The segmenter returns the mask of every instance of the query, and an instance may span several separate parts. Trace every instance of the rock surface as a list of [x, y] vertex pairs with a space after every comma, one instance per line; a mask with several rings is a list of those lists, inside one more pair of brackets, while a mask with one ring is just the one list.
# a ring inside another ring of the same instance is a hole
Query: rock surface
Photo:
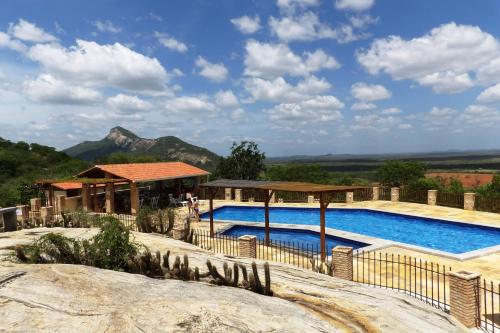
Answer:
[[[41, 228], [0, 234], [0, 254], [4, 260], [0, 263], [0, 331], [77, 332], [335, 332], [459, 332], [467, 331], [448, 315], [421, 302], [400, 294], [345, 281], [276, 263], [270, 263], [272, 284], [276, 297], [266, 297], [241, 289], [214, 286], [209, 284], [171, 280], [155, 280], [143, 276], [73, 265], [22, 265], [9, 261], [13, 245], [28, 242], [46, 232], [57, 231], [73, 237], [91, 237], [97, 230], [81, 229]], [[152, 250], [171, 251], [173, 255], [189, 254], [191, 264], [206, 270], [205, 262], [207, 257], [220, 268], [223, 261], [251, 263], [249, 259], [225, 257], [209, 253], [193, 245], [169, 239], [159, 235], [134, 233], [135, 240], [146, 245]]]

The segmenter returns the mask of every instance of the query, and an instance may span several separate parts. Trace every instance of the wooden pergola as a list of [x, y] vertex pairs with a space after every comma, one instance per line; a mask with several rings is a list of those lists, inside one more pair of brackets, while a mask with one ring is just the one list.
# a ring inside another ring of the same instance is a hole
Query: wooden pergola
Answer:
[[220, 179], [199, 185], [208, 189], [208, 193], [210, 214], [210, 234], [214, 236], [214, 223], [213, 200], [218, 191], [223, 188], [240, 189], [253, 190], [262, 193], [264, 199], [265, 213], [265, 243], [269, 244], [270, 237], [269, 234], [270, 230], [269, 223], [269, 203], [272, 197], [275, 192], [297, 192], [310, 194], [319, 196], [320, 211], [320, 237], [321, 259], [323, 262], [326, 257], [326, 221], [325, 217], [327, 208], [335, 194], [340, 193], [344, 193], [367, 188], [363, 186], [342, 186], [326, 185], [302, 182], [268, 181], [229, 180], [224, 179]]

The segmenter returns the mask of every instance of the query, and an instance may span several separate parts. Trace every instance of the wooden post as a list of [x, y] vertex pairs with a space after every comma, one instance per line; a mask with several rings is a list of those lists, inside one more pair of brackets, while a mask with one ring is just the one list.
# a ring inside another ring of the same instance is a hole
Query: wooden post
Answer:
[[212, 188], [209, 188], [209, 201], [210, 219], [210, 236], [213, 237], [214, 235], [214, 217], [213, 206], [213, 202], [214, 192]]
[[105, 200], [106, 206], [105, 204], [106, 213], [111, 214], [115, 212], [115, 191], [114, 184], [112, 183], [108, 183], [107, 185], [106, 183], [105, 196]]
[[273, 193], [268, 191], [269, 190], [264, 190], [264, 194], [265, 212], [265, 242], [266, 246], [269, 246], [270, 238], [269, 216], [269, 203], [273, 195]]
[[321, 261], [324, 262], [326, 258], [326, 225], [325, 227], [326, 222], [325, 218], [326, 208], [328, 207], [329, 201], [325, 193], [321, 192], [320, 195], [320, 237], [321, 257]]
[[97, 184], [93, 184], [93, 211], [96, 212], [98, 211], [98, 207], [97, 192]]

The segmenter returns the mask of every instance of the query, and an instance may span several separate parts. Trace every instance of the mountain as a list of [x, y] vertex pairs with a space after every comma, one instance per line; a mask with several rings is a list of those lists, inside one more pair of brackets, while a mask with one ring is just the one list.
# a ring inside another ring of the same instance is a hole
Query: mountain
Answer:
[[209, 170], [213, 170], [219, 159], [218, 155], [204, 148], [192, 145], [174, 136], [167, 136], [154, 139], [150, 139], [142, 138], [130, 131], [121, 127], [113, 127], [106, 137], [98, 141], [85, 141], [63, 151], [70, 156], [89, 161], [93, 161], [105, 158], [111, 154], [122, 153], [133, 155], [150, 156], [156, 159], [164, 161], [181, 161]]

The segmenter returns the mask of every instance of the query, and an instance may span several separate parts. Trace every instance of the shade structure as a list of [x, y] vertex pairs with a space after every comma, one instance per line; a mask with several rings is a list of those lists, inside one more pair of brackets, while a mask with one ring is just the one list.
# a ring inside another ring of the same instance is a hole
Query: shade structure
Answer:
[[264, 199], [265, 211], [265, 239], [267, 246], [269, 243], [269, 201], [275, 191], [286, 192], [296, 192], [312, 194], [319, 194], [320, 214], [320, 236], [321, 260], [324, 261], [326, 257], [326, 210], [334, 194], [341, 192], [348, 192], [356, 190], [369, 188], [362, 186], [339, 186], [318, 184], [303, 182], [269, 181], [247, 180], [236, 180], [220, 179], [214, 181], [208, 182], [201, 185], [201, 187], [207, 188], [209, 192], [210, 210], [210, 232], [213, 237], [214, 232], [213, 199], [218, 190], [222, 188], [247, 189], [262, 191]]

